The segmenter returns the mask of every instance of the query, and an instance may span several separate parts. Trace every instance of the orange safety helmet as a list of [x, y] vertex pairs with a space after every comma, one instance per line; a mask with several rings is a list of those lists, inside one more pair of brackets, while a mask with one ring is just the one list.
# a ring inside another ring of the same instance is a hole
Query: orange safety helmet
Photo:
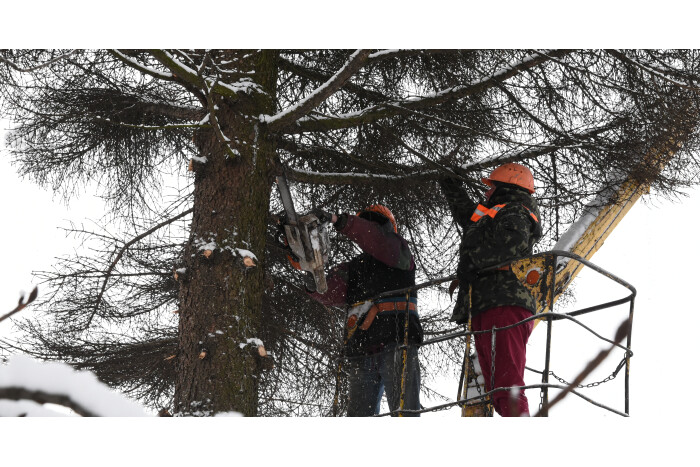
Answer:
[[494, 186], [493, 182], [496, 181], [516, 185], [526, 189], [531, 194], [535, 193], [533, 176], [531, 172], [526, 166], [515, 163], [507, 163], [496, 168], [492, 171], [488, 178], [483, 178], [481, 179], [483, 183], [490, 187]]
[[393, 227], [395, 233], [398, 233], [396, 220], [390, 210], [386, 207], [382, 205], [372, 205], [357, 213], [357, 216], [359, 216], [364, 212], [375, 212], [385, 217], [392, 223]]

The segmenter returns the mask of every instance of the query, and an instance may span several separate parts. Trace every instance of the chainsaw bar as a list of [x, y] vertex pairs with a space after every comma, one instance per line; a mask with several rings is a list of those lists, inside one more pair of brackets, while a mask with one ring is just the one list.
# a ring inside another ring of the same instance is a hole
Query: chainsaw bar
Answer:
[[325, 274], [324, 267], [328, 260], [329, 244], [326, 224], [321, 223], [315, 215], [311, 214], [300, 216], [296, 213], [286, 177], [282, 175], [276, 177], [278, 187], [286, 215], [283, 226], [288, 245], [299, 260], [300, 269], [311, 273], [314, 279], [317, 292], [324, 293], [328, 290]]

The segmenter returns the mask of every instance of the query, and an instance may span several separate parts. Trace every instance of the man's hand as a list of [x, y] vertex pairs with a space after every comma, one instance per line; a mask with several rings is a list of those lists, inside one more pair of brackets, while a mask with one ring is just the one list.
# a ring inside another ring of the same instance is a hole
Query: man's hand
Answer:
[[334, 223], [338, 220], [336, 215], [326, 211], [319, 208], [313, 208], [310, 213], [317, 217], [321, 223]]

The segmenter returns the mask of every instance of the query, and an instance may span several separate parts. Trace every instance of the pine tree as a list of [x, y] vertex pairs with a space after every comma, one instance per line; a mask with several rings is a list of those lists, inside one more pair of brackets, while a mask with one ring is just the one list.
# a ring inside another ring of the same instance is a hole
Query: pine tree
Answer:
[[[600, 50], [86, 50], [70, 51], [1, 51], [0, 88], [3, 115], [15, 122], [7, 144], [22, 174], [68, 198], [87, 186], [96, 186], [111, 208], [103, 229], [70, 228], [87, 247], [42, 275], [52, 291], [40, 298], [44, 318], [23, 322], [25, 337], [17, 345], [42, 358], [66, 360], [77, 367], [93, 369], [101, 379], [155, 406], [172, 405], [175, 413], [200, 415], [235, 410], [247, 415], [329, 415], [342, 339], [342, 313], [309, 301], [299, 286], [300, 277], [286, 265], [285, 253], [277, 241], [276, 215], [282, 211], [273, 180], [283, 171], [292, 183], [299, 212], [315, 207], [353, 213], [371, 203], [385, 203], [394, 213], [415, 254], [421, 280], [452, 274], [459, 237], [437, 183], [441, 177], [459, 176], [475, 198], [481, 193], [480, 177], [503, 162], [520, 162], [530, 167], [535, 175], [547, 238], [538, 247], [545, 251], [592, 197], [629, 175], [653, 185], [659, 195], [672, 195], [697, 180], [696, 133], [700, 57], [696, 51]], [[420, 305], [424, 326], [430, 335], [450, 332], [444, 289], [421, 292]], [[455, 344], [442, 344], [424, 355], [429, 375], [459, 365], [461, 357]], [[334, 236], [333, 264], [353, 254], [353, 245]], [[662, 167], [649, 154], [678, 145], [680, 151]], [[274, 369], [260, 353], [261, 343], [274, 356]]]

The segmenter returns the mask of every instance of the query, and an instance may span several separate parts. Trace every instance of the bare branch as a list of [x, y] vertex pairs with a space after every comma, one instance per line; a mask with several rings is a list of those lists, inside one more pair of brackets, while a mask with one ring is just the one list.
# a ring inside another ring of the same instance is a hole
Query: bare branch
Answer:
[[623, 62], [638, 68], [646, 72], [651, 75], [661, 79], [674, 85], [675, 86], [679, 86], [696, 92], [700, 91], [700, 87], [696, 85], [680, 82], [670, 77], [673, 73], [669, 73], [665, 70], [659, 70], [643, 64], [638, 61], [631, 58], [619, 50], [607, 49], [606, 52], [617, 59]]
[[84, 327], [87, 328], [91, 323], [98, 309], [105, 291], [112, 271], [123, 255], [128, 248], [142, 239], [163, 227], [193, 212], [192, 208], [183, 212], [172, 218], [166, 220], [160, 223], [143, 233], [135, 237], [124, 245], [118, 252], [116, 257], [107, 269], [102, 287], [97, 297], [93, 310]]
[[38, 294], [38, 287], [35, 287], [32, 291], [28, 297], [26, 303], [24, 300], [24, 296], [20, 297], [19, 302], [17, 307], [8, 313], [0, 317], [0, 322], [10, 317], [23, 309], [30, 304], [37, 298]]
[[631, 324], [629, 318], [620, 325], [615, 335], [614, 344], [606, 350], [600, 351], [598, 355], [588, 363], [578, 376], [561, 392], [550, 402], [544, 404], [542, 408], [534, 417], [540, 417], [544, 414], [573, 390], [590, 374], [595, 370], [616, 347], [630, 332]]

